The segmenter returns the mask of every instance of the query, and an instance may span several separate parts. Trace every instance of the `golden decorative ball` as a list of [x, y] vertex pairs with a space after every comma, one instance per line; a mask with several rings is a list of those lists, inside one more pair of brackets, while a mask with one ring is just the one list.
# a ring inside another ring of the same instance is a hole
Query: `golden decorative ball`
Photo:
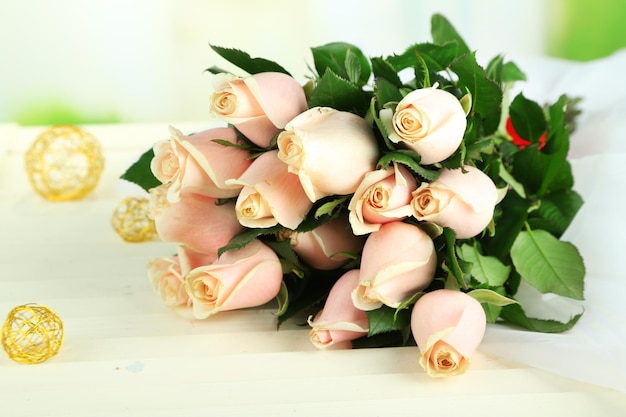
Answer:
[[50, 201], [65, 201], [82, 199], [96, 187], [104, 168], [104, 159], [101, 146], [97, 139], [87, 132], [73, 125], [56, 125], [47, 129], [40, 134], [26, 152], [25, 159], [26, 170], [31, 184], [36, 192]]
[[42, 362], [56, 355], [62, 346], [64, 334], [63, 329], [63, 324], [57, 314], [47, 307], [39, 304], [26, 304], [15, 308], [10, 312], [2, 328], [2, 344], [8, 356], [13, 360], [20, 363], [33, 364]]
[[113, 228], [120, 237], [128, 242], [144, 242], [154, 240], [157, 236], [154, 220], [150, 216], [150, 200], [147, 198], [141, 198], [129, 197], [121, 201], [115, 209], [111, 220]]

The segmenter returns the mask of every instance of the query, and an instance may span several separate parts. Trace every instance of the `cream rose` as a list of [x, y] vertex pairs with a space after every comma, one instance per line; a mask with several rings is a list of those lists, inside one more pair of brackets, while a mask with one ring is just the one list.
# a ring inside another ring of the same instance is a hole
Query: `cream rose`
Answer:
[[210, 265], [199, 267], [192, 270], [185, 275], [185, 288], [191, 299], [194, 316], [199, 319], [204, 319], [219, 312], [257, 306], [267, 303], [277, 295], [282, 281], [282, 270], [280, 262], [273, 250], [259, 240], [255, 240], [239, 250], [231, 250], [226, 252]]
[[404, 166], [395, 164], [385, 169], [369, 172], [365, 177], [355, 192], [349, 204], [349, 218], [352, 229], [356, 235], [362, 235], [379, 230], [381, 224], [403, 219], [411, 215], [410, 203], [412, 198], [412, 192], [417, 188], [417, 182], [411, 173]]
[[469, 358], [482, 341], [486, 327], [486, 318], [485, 313], [480, 303], [470, 296], [460, 291], [442, 289], [430, 292], [420, 297], [413, 309], [411, 317], [411, 327], [414, 338], [420, 350], [420, 364], [426, 371], [429, 376], [436, 377], [449, 376], [464, 373], [469, 365]]
[[314, 202], [325, 196], [351, 194], [356, 190], [366, 173], [374, 170], [378, 155], [378, 146], [372, 130], [364, 119], [354, 114], [329, 108], [315, 107], [301, 114], [289, 122], [282, 133], [278, 136], [277, 141], [279, 151], [278, 158], [288, 164], [290, 172], [297, 174], [309, 199]]
[[168, 186], [167, 198], [171, 202], [177, 202], [181, 192], [191, 192], [217, 198], [229, 198], [237, 195], [241, 187], [235, 184], [226, 184], [226, 180], [239, 177], [248, 167], [250, 163], [248, 152], [237, 148], [218, 144], [214, 140], [219, 139], [233, 143], [237, 140], [235, 130], [230, 128], [217, 128], [206, 130], [190, 136], [185, 136], [177, 129], [170, 127], [171, 139], [157, 142], [153, 147], [154, 156], [151, 162], [151, 170], [157, 179]]
[[256, 158], [250, 168], [239, 178], [228, 183], [239, 184], [243, 186], [235, 205], [236, 215], [241, 225], [252, 228], [266, 228], [278, 224], [294, 230], [302, 221], [313, 204], [307, 197], [297, 176], [289, 172], [287, 165], [277, 158], [278, 150], [266, 152]]
[[274, 72], [265, 72], [242, 78], [235, 77], [227, 74], [216, 74], [214, 80], [214, 92], [211, 97], [211, 111], [221, 119], [234, 126], [249, 139], [257, 145], [264, 148], [269, 146], [272, 138], [282, 130], [289, 121], [302, 112], [306, 110], [308, 106], [303, 88], [296, 80], [286, 74]]
[[323, 308], [315, 317], [309, 317], [308, 322], [311, 328], [309, 335], [311, 342], [318, 348], [327, 348], [333, 345], [353, 340], [368, 334], [368, 319], [365, 311], [355, 308], [351, 300], [351, 293], [358, 283], [359, 271], [355, 269], [347, 272], [338, 279], [331, 289]]
[[421, 163], [427, 165], [443, 161], [455, 152], [462, 141], [467, 123], [465, 112], [460, 102], [453, 94], [435, 87], [413, 90], [399, 102], [394, 113], [393, 109], [384, 109], [380, 111], [380, 118], [386, 130], [390, 140], [395, 143], [400, 143], [419, 154], [421, 158]]
[[413, 294], [423, 289], [433, 280], [437, 261], [437, 257], [433, 242], [429, 236], [416, 226], [397, 221], [381, 225], [379, 230], [370, 234], [367, 239], [363, 249], [360, 268], [360, 277], [358, 285], [352, 293], [353, 302], [356, 307], [363, 310], [373, 310], [385, 305], [392, 307], [398, 307], [401, 302]]
[[489, 177], [477, 168], [470, 166], [465, 166], [461, 169], [443, 169], [438, 179], [430, 183], [422, 183], [413, 193], [413, 198], [411, 204], [413, 215], [418, 220], [431, 222], [454, 230], [457, 238], [470, 238], [480, 233], [489, 223], [493, 216], [494, 208], [498, 200], [498, 193], [495, 185]]
[[228, 244], [232, 237], [244, 230], [236, 216], [234, 203], [217, 204], [217, 199], [193, 193], [184, 193], [180, 195], [180, 200], [176, 203], [171, 203], [164, 197], [167, 193], [167, 186], [163, 185], [150, 190], [151, 204], [151, 215], [155, 221], [155, 228], [161, 240], [167, 242], [175, 242], [183, 244], [197, 252], [208, 254], [214, 254], [219, 248]]
[[310, 231], [298, 233], [290, 233], [289, 237], [291, 246], [298, 256], [309, 265], [320, 270], [328, 270], [340, 267], [347, 263], [351, 258], [345, 255], [344, 253], [360, 254], [364, 244], [364, 239], [353, 234], [346, 217], [339, 217], [323, 224]]
[[177, 249], [177, 254], [173, 256], [167, 257], [155, 258], [148, 261], [147, 266], [147, 271], [150, 282], [153, 288], [167, 306], [174, 308], [191, 306], [191, 301], [186, 291], [184, 284], [184, 277], [191, 269], [212, 263], [216, 258], [216, 254], [204, 254], [193, 251], [181, 244]]

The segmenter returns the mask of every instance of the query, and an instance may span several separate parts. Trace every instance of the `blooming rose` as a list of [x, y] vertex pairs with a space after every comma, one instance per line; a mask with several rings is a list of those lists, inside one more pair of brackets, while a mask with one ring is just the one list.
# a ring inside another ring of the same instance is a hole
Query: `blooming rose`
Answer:
[[318, 348], [326, 348], [332, 345], [353, 340], [368, 334], [368, 320], [366, 312], [355, 307], [351, 299], [351, 292], [357, 286], [359, 278], [359, 270], [355, 269], [347, 272], [338, 279], [331, 289], [323, 308], [314, 318], [308, 317], [308, 323], [312, 328], [309, 334], [311, 342]]
[[259, 240], [254, 240], [243, 248], [238, 250], [231, 250], [224, 253], [212, 265], [202, 266], [192, 270], [185, 276], [185, 286], [192, 302], [194, 316], [200, 320], [222, 311], [251, 307], [265, 304], [277, 295], [282, 281], [282, 270], [280, 262], [274, 251]]
[[438, 179], [430, 183], [423, 183], [413, 193], [413, 198], [411, 205], [414, 217], [419, 220], [431, 222], [445, 227], [449, 227], [455, 231], [457, 238], [470, 238], [481, 232], [490, 222], [493, 216], [494, 208], [498, 200], [498, 193], [495, 185], [489, 177], [477, 168], [465, 165], [462, 169], [443, 169]]
[[184, 286], [184, 277], [187, 272], [196, 267], [209, 264], [215, 260], [217, 254], [203, 254], [195, 252], [182, 245], [178, 247], [177, 255], [167, 257], [155, 258], [148, 261], [147, 270], [149, 279], [154, 289], [168, 307], [181, 307], [190, 306], [191, 302]]
[[342, 253], [352, 253], [357, 254], [361, 252], [364, 243], [364, 239], [353, 234], [345, 217], [339, 217], [323, 224], [310, 231], [298, 233], [291, 233], [289, 236], [291, 246], [298, 256], [311, 266], [318, 269], [325, 270], [335, 269], [344, 265], [351, 259]]
[[367, 172], [374, 170], [378, 155], [378, 146], [372, 130], [364, 119], [354, 114], [324, 107], [315, 107], [301, 114], [289, 122], [277, 139], [279, 152], [278, 157], [289, 165], [289, 171], [297, 174], [309, 199], [314, 202], [325, 196], [337, 194], [350, 194], [354, 192]]
[[404, 166], [394, 163], [392, 167], [371, 172], [367, 174], [355, 192], [349, 204], [349, 215], [350, 223], [355, 234], [362, 235], [378, 230], [381, 224], [405, 218], [411, 215], [410, 203], [412, 198], [412, 192], [417, 188], [417, 183], [414, 177]]
[[484, 335], [486, 326], [486, 318], [485, 313], [480, 303], [470, 296], [461, 291], [442, 289], [427, 293], [418, 300], [413, 309], [411, 319], [411, 328], [416, 342], [420, 350], [420, 364], [430, 376], [436, 377], [449, 376], [463, 373], [469, 365], [469, 357], [479, 345]]
[[278, 150], [266, 152], [256, 158], [248, 170], [240, 178], [229, 182], [244, 185], [237, 199], [235, 207], [237, 218], [242, 225], [252, 228], [265, 228], [280, 224], [294, 230], [302, 221], [313, 204], [307, 197], [297, 176], [289, 172], [287, 165], [277, 158]]
[[153, 147], [154, 156], [151, 162], [151, 169], [156, 178], [164, 184], [169, 184], [167, 197], [170, 202], [177, 202], [181, 192], [186, 191], [218, 198], [227, 198], [236, 196], [242, 186], [226, 184], [226, 180], [240, 176], [250, 164], [247, 152], [236, 147], [226, 146], [216, 143], [214, 139], [220, 139], [232, 143], [236, 143], [236, 133], [234, 129], [228, 128], [216, 128], [203, 131], [193, 135], [185, 136], [177, 129], [170, 127], [171, 139], [157, 142]]
[[416, 226], [398, 221], [381, 225], [379, 230], [369, 235], [364, 246], [362, 254], [359, 284], [352, 293], [352, 297], [355, 307], [364, 310], [373, 310], [385, 305], [396, 308], [404, 300], [415, 293], [425, 288], [433, 279], [436, 266], [437, 258], [433, 242], [429, 236]]
[[167, 186], [163, 185], [150, 190], [151, 204], [151, 215], [155, 221], [155, 227], [160, 239], [166, 242], [176, 242], [181, 243], [195, 251], [207, 254], [213, 254], [221, 247], [226, 245], [234, 235], [240, 233], [243, 229], [236, 217], [234, 203], [217, 204], [217, 199], [193, 193], [181, 193], [179, 203], [169, 203], [165, 197]]
[[214, 79], [214, 92], [211, 98], [211, 111], [221, 119], [233, 125], [250, 140], [260, 147], [269, 147], [272, 138], [284, 128], [287, 122], [308, 108], [304, 90], [295, 79], [286, 74], [274, 72], [257, 73], [245, 78], [240, 78], [227, 74], [217, 74]]
[[406, 95], [397, 105], [395, 112], [391, 109], [383, 109], [380, 113], [380, 118], [386, 129], [389, 139], [395, 143], [401, 143], [413, 150], [420, 155], [422, 164], [433, 164], [444, 160], [454, 153], [459, 146], [463, 138], [467, 122], [465, 112], [460, 102], [452, 93], [434, 87], [415, 90]]

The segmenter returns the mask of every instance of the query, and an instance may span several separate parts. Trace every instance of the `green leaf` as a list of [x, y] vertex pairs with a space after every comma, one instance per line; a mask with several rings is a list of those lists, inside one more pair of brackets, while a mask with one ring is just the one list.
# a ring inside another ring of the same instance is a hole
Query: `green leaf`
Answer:
[[441, 45], [451, 42], [455, 43], [457, 48], [456, 55], [460, 55], [471, 51], [465, 42], [450, 22], [441, 14], [434, 14], [431, 19], [431, 34], [435, 43]]
[[486, 254], [494, 256], [503, 261], [506, 259], [515, 240], [522, 229], [527, 218], [530, 202], [520, 197], [518, 194], [509, 192], [497, 207], [501, 211], [501, 215], [498, 216], [495, 228], [495, 235], [491, 237], [486, 237], [481, 240], [482, 246]]
[[506, 82], [523, 81], [527, 79], [525, 74], [521, 70], [514, 62], [509, 61], [504, 64], [503, 68], [502, 77], [502, 81]]
[[411, 310], [409, 309], [397, 310], [383, 305], [380, 308], [373, 310], [367, 312], [369, 326], [368, 337], [374, 336], [378, 334], [400, 331], [403, 334], [405, 342], [408, 338], [410, 330], [410, 318]]
[[500, 307], [518, 303], [517, 301], [507, 297], [500, 294], [495, 291], [488, 289], [476, 289], [466, 293], [481, 303], [485, 303]]
[[498, 84], [488, 78], [484, 69], [479, 66], [473, 53], [469, 53], [460, 57], [451, 64], [451, 68], [459, 77], [458, 84], [460, 88], [468, 90], [472, 96], [474, 105], [474, 111], [484, 118], [493, 115], [499, 115], [502, 98], [502, 92]]
[[376, 57], [371, 59], [372, 69], [376, 83], [377, 83], [382, 79], [396, 87], [398, 89], [402, 88], [403, 84], [395, 68], [387, 61], [380, 57]]
[[465, 273], [461, 266], [455, 250], [456, 234], [453, 230], [444, 226], [443, 233], [447, 249], [445, 253], [446, 267], [449, 273], [455, 278], [459, 285], [459, 287], [464, 289], [468, 288], [468, 284], [465, 278]]
[[395, 85], [383, 78], [378, 78], [374, 86], [376, 99], [383, 106], [388, 103], [399, 102], [403, 97], [401, 91]]
[[133, 183], [148, 191], [152, 188], [154, 188], [162, 184], [153, 174], [150, 167], [151, 162], [154, 157], [154, 153], [152, 147], [143, 154], [140, 157], [134, 164], [132, 164], [120, 178]]
[[266, 228], [261, 228], [247, 229], [243, 232], [234, 236], [227, 245], [222, 247], [218, 249], [218, 256], [220, 256], [224, 253], [229, 250], [233, 250], [240, 249], [244, 247], [255, 239], [261, 236], [267, 235], [274, 234], [281, 230], [283, 226], [277, 225], [272, 227]]
[[438, 45], [430, 43], [423, 43], [415, 44], [409, 47], [400, 55], [395, 55], [391, 56], [386, 59], [387, 63], [393, 67], [396, 73], [408, 68], [422, 68], [422, 59], [430, 71], [434, 73], [446, 70], [458, 55], [456, 43], [450, 42], [450, 43]]
[[511, 102], [509, 110], [512, 124], [517, 134], [521, 137], [533, 143], [538, 143], [539, 139], [546, 131], [547, 126], [543, 110], [539, 104], [534, 101], [525, 98], [523, 93], [519, 93]]
[[358, 56], [354, 53], [352, 49], [348, 49], [346, 55], [345, 62], [345, 66], [348, 79], [351, 82], [358, 85], [360, 81], [361, 67]]
[[560, 333], [570, 329], [575, 325], [582, 315], [582, 313], [573, 316], [565, 323], [559, 321], [533, 318], [527, 316], [521, 305], [517, 304], [512, 304], [502, 308], [500, 317], [506, 321], [536, 332], [551, 333]]
[[263, 72], [278, 72], [290, 75], [288, 71], [278, 64], [272, 61], [262, 58], [253, 58], [247, 53], [240, 50], [229, 48], [220, 47], [215, 45], [209, 45], [216, 53], [229, 62], [250, 74], [255, 74]]
[[583, 204], [583, 200], [579, 194], [573, 190], [564, 190], [548, 194], [544, 196], [538, 209], [532, 213], [533, 217], [529, 217], [528, 221], [533, 229], [543, 229], [558, 237], [563, 234]]
[[481, 283], [495, 287], [503, 285], [510, 273], [510, 267], [502, 263], [498, 258], [491, 256], [484, 256], [478, 249], [476, 245], [463, 244], [457, 250], [458, 255], [464, 260], [472, 264], [471, 273], [474, 279]]
[[485, 304], [481, 304], [485, 313], [487, 322], [490, 323], [496, 323], [501, 313], [502, 307], [484, 303]]
[[280, 289], [277, 295], [276, 294], [276, 298], [278, 305], [278, 309], [275, 315], [279, 317], [285, 314], [289, 305], [289, 301], [288, 292], [286, 284], [282, 280], [281, 284]]
[[561, 241], [544, 230], [529, 230], [519, 234], [511, 249], [511, 256], [513, 264], [522, 277], [542, 293], [553, 293], [579, 300], [583, 300], [583, 289], [585, 270], [583, 261], [576, 247], [568, 242]]
[[[365, 85], [368, 81], [371, 74], [371, 69], [369, 61], [362, 51], [357, 47], [348, 43], [340, 42], [333, 42], [317, 47], [311, 48], [315, 67], [318, 74], [322, 76], [329, 70], [347, 81], [351, 80], [349, 72], [355, 75], [357, 64], [359, 68], [359, 76], [356, 84], [359, 86]], [[354, 57], [348, 58], [351, 53]], [[346, 63], [351, 67], [348, 70]]]
[[309, 100], [309, 107], [331, 107], [337, 110], [352, 112], [359, 115], [364, 115], [367, 111], [371, 98], [368, 93], [362, 90], [356, 85], [340, 77], [329, 68], [320, 79]]
[[350, 196], [346, 195], [347, 196], [339, 196], [323, 204], [318, 208], [315, 211], [314, 217], [317, 219], [324, 215], [332, 216], [335, 212]]
[[440, 170], [429, 170], [418, 163], [420, 158], [418, 154], [411, 150], [396, 150], [387, 153], [382, 156], [377, 163], [377, 167], [384, 168], [395, 162], [406, 166], [424, 179], [431, 181], [437, 179], [440, 174]]
[[499, 84], [501, 84], [503, 80], [503, 73], [504, 69], [503, 60], [503, 55], [498, 55], [490, 60], [486, 68], [486, 74], [488, 78]]

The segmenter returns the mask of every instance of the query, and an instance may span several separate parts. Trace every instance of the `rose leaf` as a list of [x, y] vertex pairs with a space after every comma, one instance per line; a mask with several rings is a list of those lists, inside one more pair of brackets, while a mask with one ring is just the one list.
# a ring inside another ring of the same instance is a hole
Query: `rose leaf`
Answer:
[[484, 256], [475, 245], [463, 244], [457, 251], [458, 255], [464, 260], [472, 264], [470, 271], [474, 279], [483, 284], [495, 287], [503, 285], [506, 281], [510, 273], [510, 267], [502, 263], [498, 258], [491, 256]]
[[532, 230], [528, 227], [526, 232], [520, 232], [511, 249], [511, 258], [514, 266], [522, 277], [542, 293], [552, 293], [579, 300], [583, 300], [583, 289], [585, 270], [583, 260], [576, 247], [572, 244], [558, 239], [545, 230]]
[[229, 62], [250, 74], [255, 74], [263, 72], [278, 72], [290, 75], [289, 72], [280, 65], [275, 62], [262, 58], [253, 58], [247, 53], [240, 50], [230, 48], [226, 48], [213, 45], [209, 45], [213, 51]]
[[152, 188], [159, 186], [161, 183], [153, 174], [150, 167], [151, 162], [154, 156], [154, 153], [152, 147], [143, 154], [140, 157], [134, 164], [132, 164], [120, 178], [133, 183], [148, 191]]
[[556, 320], [532, 318], [527, 316], [521, 305], [517, 304], [512, 304], [503, 307], [499, 317], [508, 322], [536, 332], [551, 333], [559, 333], [570, 329], [575, 325], [582, 315], [582, 313], [574, 315], [565, 323]]

